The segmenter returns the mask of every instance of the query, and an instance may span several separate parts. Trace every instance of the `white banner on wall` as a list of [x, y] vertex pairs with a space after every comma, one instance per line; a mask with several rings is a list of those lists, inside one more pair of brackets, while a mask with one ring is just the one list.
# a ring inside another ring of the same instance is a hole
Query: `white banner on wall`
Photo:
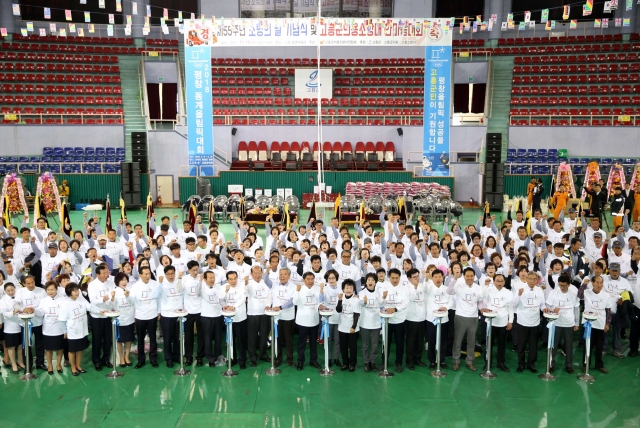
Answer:
[[318, 78], [318, 69], [305, 68], [307, 69], [295, 69], [295, 98], [306, 99], [318, 99], [318, 91], [320, 91], [320, 98], [332, 98], [333, 94], [332, 85], [332, 69], [320, 69], [320, 78]]
[[[325, 46], [421, 46], [452, 46], [452, 33], [449, 29], [449, 19], [353, 18], [320, 18], [319, 23], [315, 17], [308, 18], [262, 19], [225, 19], [185, 20], [185, 43], [190, 46], [197, 45], [222, 46], [315, 46], [319, 43]], [[197, 32], [201, 37], [194, 37]]]
[[240, 0], [240, 7], [241, 11], [255, 11], [274, 10], [274, 0]]

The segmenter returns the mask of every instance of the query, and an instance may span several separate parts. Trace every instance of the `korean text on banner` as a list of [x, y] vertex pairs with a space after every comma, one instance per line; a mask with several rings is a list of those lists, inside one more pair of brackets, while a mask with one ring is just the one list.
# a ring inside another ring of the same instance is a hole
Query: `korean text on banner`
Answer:
[[[425, 90], [423, 151], [422, 172], [423, 176], [449, 176], [450, 116], [452, 50], [451, 43], [447, 45], [426, 47], [425, 66]], [[431, 40], [438, 41], [444, 37], [442, 26], [437, 25], [431, 28], [427, 35]]]
[[211, 69], [211, 48], [209, 44], [210, 30], [206, 27], [198, 28], [194, 27], [185, 32], [185, 53], [186, 97], [187, 108], [189, 165], [198, 166], [214, 164], [212, 116]]

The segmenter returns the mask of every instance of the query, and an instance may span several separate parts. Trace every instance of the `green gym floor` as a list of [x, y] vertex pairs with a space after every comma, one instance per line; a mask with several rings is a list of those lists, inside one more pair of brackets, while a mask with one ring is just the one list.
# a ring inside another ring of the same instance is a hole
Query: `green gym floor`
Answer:
[[[191, 367], [191, 375], [179, 379], [164, 364], [163, 354], [158, 355], [159, 368], [155, 369], [148, 364], [141, 369], [120, 368], [126, 375], [118, 379], [106, 379], [107, 369], [97, 372], [93, 369], [89, 348], [84, 354], [84, 367], [89, 373], [74, 378], [66, 367], [63, 374], [50, 376], [39, 370], [37, 379], [28, 383], [21, 381], [7, 369], [1, 369], [4, 387], [0, 389], [0, 428], [73, 425], [112, 427], [188, 427], [203, 426], [226, 427], [381, 427], [397, 425], [413, 427], [640, 427], [640, 357], [619, 359], [607, 354], [603, 359], [610, 374], [593, 373], [597, 380], [591, 385], [577, 379], [582, 349], [575, 349], [574, 376], [557, 370], [557, 381], [545, 382], [530, 372], [516, 373], [516, 354], [508, 350], [506, 363], [513, 371], [506, 374], [498, 370], [496, 379], [486, 380], [464, 368], [457, 372], [446, 370], [448, 376], [439, 380], [431, 377], [428, 369], [418, 367], [385, 379], [364, 371], [359, 347], [357, 372], [339, 372], [325, 379], [307, 364], [302, 372], [284, 365], [280, 376], [270, 377], [263, 374], [270, 364], [260, 361], [257, 367], [239, 371], [239, 375], [233, 378], [221, 377], [222, 367]], [[543, 372], [546, 352], [540, 343], [537, 368]], [[131, 223], [144, 221], [144, 211], [128, 213]], [[477, 221], [477, 215], [467, 215], [464, 224]], [[72, 213], [72, 224], [80, 221], [80, 213]], [[323, 351], [319, 346], [320, 364], [324, 363]], [[171, 212], [158, 209], [158, 216]], [[483, 365], [476, 359], [478, 370]], [[396, 354], [391, 346], [390, 355]]]

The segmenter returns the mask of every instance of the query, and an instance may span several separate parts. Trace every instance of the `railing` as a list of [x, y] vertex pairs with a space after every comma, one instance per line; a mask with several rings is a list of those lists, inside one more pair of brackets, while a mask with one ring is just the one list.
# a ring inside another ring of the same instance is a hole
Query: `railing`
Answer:
[[[212, 176], [210, 175], [202, 175], [203, 170], [207, 173], [206, 168], [213, 169], [213, 176], [217, 177], [219, 174], [218, 166], [214, 165], [199, 165], [201, 166], [193, 165], [179, 165], [179, 177], [198, 176]], [[187, 174], [184, 174], [183, 172], [186, 168]], [[192, 173], [194, 170], [196, 173], [194, 176]]]
[[[475, 163], [480, 161], [481, 152], [466, 151], [464, 152], [450, 152], [449, 157], [451, 162], [458, 162], [458, 154], [462, 153], [463, 154], [471, 154], [475, 155]], [[406, 162], [421, 162], [423, 155], [423, 151], [408, 151]], [[411, 159], [412, 155], [417, 155], [418, 159], [415, 158]]]
[[[567, 121], [568, 123], [561, 126], [618, 126], [622, 125], [629, 126], [640, 126], [640, 115], [567, 115], [550, 115], [531, 114], [527, 115], [510, 115], [509, 126], [526, 126], [531, 125], [532, 118], [549, 120], [547, 124], [537, 124], [533, 126], [551, 126], [551, 120], [558, 120]], [[596, 120], [600, 120], [604, 119], [611, 120], [611, 124], [605, 125], [600, 123], [593, 125], [594, 118]], [[519, 118], [526, 118], [526, 124], [511, 123], [511, 119], [519, 120]], [[589, 123], [588, 125], [580, 124], [580, 121], [583, 121], [588, 119]], [[572, 124], [572, 121], [578, 121], [578, 124]]]
[[144, 68], [144, 62], [142, 59], [139, 63], [139, 81], [142, 94], [141, 101], [141, 110], [145, 119], [145, 129], [150, 130], [150, 123], [149, 106], [147, 90], [146, 79], [146, 74]]
[[489, 60], [492, 55], [491, 49], [483, 50], [477, 51], [479, 50], [471, 51], [472, 50], [465, 51], [464, 48], [458, 47], [454, 47], [452, 52], [454, 59], [458, 60], [461, 58], [469, 58], [470, 62], [474, 60], [473, 56], [479, 57], [484, 57], [484, 59]]
[[[51, 170], [46, 166], [63, 164], [72, 165], [76, 165], [81, 167], [85, 165], [100, 166], [100, 171], [96, 173], [105, 173], [108, 174], [112, 172], [103, 172], [105, 165], [111, 165], [115, 168], [120, 166], [120, 162], [102, 162], [98, 163], [94, 162], [2, 162], [2, 165], [16, 165], [15, 172], [19, 172], [22, 174], [37, 174]], [[20, 172], [20, 168], [22, 165], [37, 165], [37, 170], [30, 169]], [[4, 170], [3, 173], [9, 174], [13, 171], [12, 167], [10, 170]], [[83, 173], [95, 173], [97, 172], [80, 172]], [[118, 174], [121, 172], [113, 172], [113, 174]]]
[[[3, 122], [4, 125], [24, 125], [26, 124], [23, 119], [32, 117], [40, 119], [40, 124], [48, 125], [43, 121], [47, 118], [51, 118], [63, 120], [63, 124], [70, 124], [64, 122], [64, 117], [79, 117], [82, 122], [78, 124], [87, 124], [85, 121], [89, 119], [94, 119], [99, 118], [103, 123], [99, 124], [104, 124], [104, 117], [115, 118], [117, 125], [124, 125], [124, 119], [122, 114], [112, 113], [114, 114], [104, 113], [99, 114], [61, 113], [4, 113], [1, 115], [15, 115], [16, 117], [15, 123], [7, 123]], [[6, 121], [10, 119], [3, 119]]]
[[179, 58], [179, 53], [173, 52], [163, 52], [151, 50], [144, 50], [140, 52], [142, 59], [143, 60], [147, 59], [150, 57], [154, 58], [158, 58], [159, 61], [163, 60], [162, 56], [171, 56], [170, 60], [175, 60], [178, 56]]
[[[180, 120], [181, 116], [186, 118], [186, 109], [184, 89], [183, 85], [184, 83], [182, 73], [182, 68], [179, 55], [176, 59], [178, 91], [178, 96], [179, 108], [177, 120]], [[186, 119], [183, 123], [186, 124]]]
[[[373, 125], [375, 120], [382, 121], [382, 125], [423, 126], [419, 123], [411, 123], [411, 120], [420, 121], [424, 120], [424, 115], [379, 115], [373, 114], [371, 115], [322, 115], [327, 120], [322, 124], [335, 125]], [[247, 124], [251, 124], [250, 120], [258, 118], [266, 123], [257, 123], [260, 125], [272, 125], [276, 124], [288, 125], [284, 121], [290, 119], [301, 119], [310, 120], [315, 122], [317, 116], [312, 114], [304, 115], [299, 115], [275, 114], [271, 115], [265, 114], [248, 114], [244, 115], [214, 115], [214, 118], [224, 117], [224, 121], [223, 125], [240, 125], [232, 120], [240, 118], [247, 120]], [[384, 123], [389, 118], [399, 119], [401, 123]], [[346, 119], [344, 123], [337, 123], [334, 119]], [[268, 123], [270, 117], [275, 119], [277, 123]], [[357, 123], [356, 120], [364, 120], [364, 123]], [[280, 123], [278, 123], [276, 118], [280, 118]], [[217, 125], [221, 125], [219, 122]]]

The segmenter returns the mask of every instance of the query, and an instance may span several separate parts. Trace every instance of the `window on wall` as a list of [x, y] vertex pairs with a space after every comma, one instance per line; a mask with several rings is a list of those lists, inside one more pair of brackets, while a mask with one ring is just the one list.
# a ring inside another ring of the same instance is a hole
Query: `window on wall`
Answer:
[[[554, 20], [559, 21], [563, 19], [563, 6], [567, 5], [571, 6], [569, 19], [587, 20], [591, 21], [595, 19], [607, 18], [614, 19], [614, 11], [606, 14], [603, 12], [605, 0], [594, 0], [592, 15], [583, 17], [583, 3], [567, 0], [537, 0], [533, 6], [531, 0], [512, 0], [512, 8], [514, 15], [514, 21], [519, 22], [524, 21], [524, 14], [526, 10], [531, 12], [531, 19], [537, 23], [541, 22], [541, 14], [543, 9], [549, 9], [549, 20]], [[625, 7], [624, 2], [619, 2], [619, 8]], [[508, 12], [505, 12], [505, 20]]]
[[[167, 8], [169, 22], [168, 25], [173, 25], [173, 20], [178, 17], [179, 12], [182, 12], [183, 19], [190, 19], [190, 14], [195, 13], [197, 18], [199, 17], [198, 10], [198, 0], [149, 0], [149, 4], [151, 7], [151, 12], [150, 25], [160, 25], [160, 19], [164, 17], [164, 9]], [[139, 13], [143, 13], [146, 14], [146, 11], [140, 11], [141, 3], [138, 3]]]
[[454, 17], [461, 18], [465, 16], [473, 17], [484, 14], [484, 6], [485, 0], [436, 0], [436, 17], [441, 18], [447, 18]]
[[[239, 0], [240, 5], [241, 17], [246, 18], [274, 18], [297, 17], [316, 16], [318, 8], [318, 0]], [[321, 0], [321, 15], [327, 17], [393, 17], [393, 0]]]
[[[114, 24], [123, 24], [123, 18], [122, 12], [116, 12], [116, 0], [105, 0], [105, 8], [99, 8], [99, 1], [87, 1], [87, 4], [80, 4], [78, 0], [30, 0], [24, 4], [20, 4], [21, 16], [21, 20], [26, 21], [39, 21], [62, 22], [85, 23], [84, 12], [90, 12], [90, 17], [91, 23], [98, 24], [109, 24], [109, 14], [114, 14]], [[50, 8], [51, 19], [44, 19], [44, 8]], [[71, 10], [72, 21], [66, 21], [65, 10]]]

